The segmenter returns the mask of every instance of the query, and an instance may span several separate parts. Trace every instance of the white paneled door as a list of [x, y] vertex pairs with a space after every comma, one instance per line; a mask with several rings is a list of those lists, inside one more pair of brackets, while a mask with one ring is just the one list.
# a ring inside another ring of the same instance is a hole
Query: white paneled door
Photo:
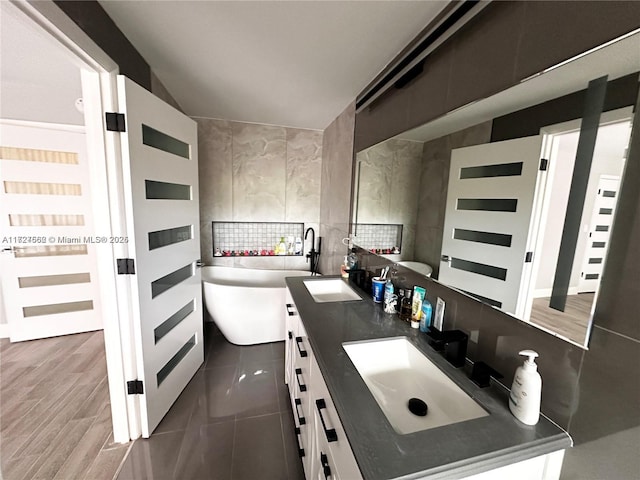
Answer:
[[598, 287], [608, 249], [609, 241], [617, 200], [620, 178], [611, 176], [601, 175], [599, 182], [593, 209], [588, 227], [587, 247], [582, 262], [582, 268], [578, 288], [578, 293], [595, 292]]
[[0, 239], [2, 250], [0, 265], [4, 306], [11, 342], [30, 340], [102, 329], [102, 323], [97, 271], [96, 248], [102, 248], [91, 241], [95, 234], [89, 185], [90, 177], [84, 127], [3, 120], [0, 124]]
[[522, 316], [527, 297], [524, 286], [530, 280], [531, 262], [527, 255], [527, 248], [531, 245], [532, 217], [536, 195], [536, 186], [540, 171], [541, 136], [530, 137], [463, 148], [453, 150], [450, 169], [439, 279], [443, 283], [454, 287], [510, 313]]
[[139, 379], [144, 392], [139, 396], [143, 437], [149, 437], [204, 360], [203, 327], [200, 274], [198, 263], [200, 257], [198, 191], [197, 134], [196, 123], [127, 78], [118, 76], [118, 101], [120, 113], [125, 115], [126, 132], [121, 134], [125, 192], [130, 249], [133, 254], [135, 272], [132, 276], [134, 331]]

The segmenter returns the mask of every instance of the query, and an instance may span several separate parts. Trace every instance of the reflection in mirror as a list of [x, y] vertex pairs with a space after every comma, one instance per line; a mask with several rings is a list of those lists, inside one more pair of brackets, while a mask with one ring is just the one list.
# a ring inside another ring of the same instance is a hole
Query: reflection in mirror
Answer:
[[[640, 64], [640, 34], [635, 33], [532, 78], [512, 88], [357, 153], [352, 228], [355, 244], [396, 262], [411, 261], [432, 266], [435, 279], [583, 347], [587, 344], [591, 317], [606, 254], [629, 139]], [[587, 176], [581, 179], [587, 186], [578, 201], [579, 209], [567, 209], [572, 184], [578, 183], [576, 163], [585, 161], [578, 152], [586, 87], [593, 78], [608, 76], [607, 99], [603, 109]], [[374, 230], [390, 224], [402, 227], [398, 245], [373, 241], [357, 234], [367, 225]], [[580, 221], [572, 257], [558, 259], [566, 219]], [[559, 309], [548, 306], [558, 268], [564, 268], [570, 285], [562, 291], [566, 306]], [[569, 105], [572, 98], [576, 114], [555, 111], [559, 105]]]

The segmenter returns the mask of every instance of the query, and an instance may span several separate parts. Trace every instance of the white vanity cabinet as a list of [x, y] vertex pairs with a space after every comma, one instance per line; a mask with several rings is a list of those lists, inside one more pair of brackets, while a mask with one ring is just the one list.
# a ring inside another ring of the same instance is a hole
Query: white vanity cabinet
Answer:
[[294, 338], [297, 333], [296, 328], [297, 330], [298, 315], [296, 307], [291, 295], [289, 289], [285, 289], [285, 317], [284, 321], [285, 327], [285, 376], [284, 380], [286, 384], [289, 384], [289, 380], [291, 376], [291, 371], [293, 363], [293, 350], [295, 343]]
[[[363, 480], [361, 473], [310, 343], [308, 336], [288, 287], [286, 291], [285, 336], [285, 381], [288, 385], [291, 404], [293, 412], [299, 450], [303, 465], [306, 480]], [[452, 470], [448, 477], [469, 480], [510, 480], [516, 478], [524, 480], [558, 480], [565, 450], [559, 450], [529, 458], [524, 448], [521, 456], [516, 455], [510, 464], [504, 465], [499, 453], [488, 460], [479, 458], [477, 464], [472, 463]], [[312, 322], [320, 318], [329, 324], [331, 319], [310, 311], [309, 316]], [[353, 412], [354, 405], [343, 405], [347, 412]], [[324, 339], [323, 348], [328, 349], [326, 339], [313, 338], [319, 342]], [[437, 474], [440, 478], [448, 473], [440, 469]], [[417, 476], [413, 477], [428, 480], [432, 475]], [[398, 335], [394, 332], [384, 332], [389, 337]], [[513, 424], [509, 413], [507, 420], [509, 425]], [[473, 473], [486, 468], [490, 469], [480, 473]], [[501, 421], [497, 414], [495, 421]], [[422, 452], [415, 452], [416, 458]], [[407, 473], [403, 472], [398, 479]], [[389, 478], [397, 478], [390, 474]]]
[[288, 385], [299, 447], [299, 451], [307, 480], [315, 479], [324, 480], [357, 480], [362, 478], [323, 377], [315, 359], [305, 330], [290, 294], [287, 288], [286, 296], [287, 310], [285, 322], [286, 330], [285, 353], [285, 380]]
[[301, 457], [306, 476], [310, 479], [311, 439], [310, 431], [313, 425], [313, 418], [310, 414], [308, 382], [310, 378], [310, 361], [307, 336], [290, 293], [287, 288], [285, 298], [286, 303], [285, 318], [285, 383], [287, 383], [294, 417], [295, 429], [298, 445], [298, 452]]
[[314, 441], [317, 446], [313, 460], [319, 464], [320, 468], [318, 478], [342, 479], [355, 480], [362, 478], [347, 438], [328, 390], [313, 354], [311, 360], [311, 408], [313, 412], [314, 424]]

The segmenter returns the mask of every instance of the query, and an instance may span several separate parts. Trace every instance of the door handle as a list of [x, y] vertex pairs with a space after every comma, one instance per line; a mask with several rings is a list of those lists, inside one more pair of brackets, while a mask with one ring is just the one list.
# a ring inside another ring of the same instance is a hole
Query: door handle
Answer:
[[199, 268], [203, 267], [204, 266], [204, 262], [200, 259], [199, 258], [196, 262], [196, 267]]
[[3, 247], [1, 251], [2, 253], [7, 252], [11, 253], [15, 255], [18, 251], [24, 250], [28, 247], [22, 247], [10, 246], [8, 247]]
[[302, 375], [302, 371], [301, 368], [296, 368], [295, 371], [296, 380], [299, 386], [301, 392], [305, 392], [307, 389], [306, 385], [302, 383], [301, 384], [300, 377], [298, 377]]
[[297, 347], [299, 351], [301, 357], [307, 357], [307, 351], [301, 348], [302, 340], [303, 342], [302, 337], [298, 336], [297, 336], [295, 340], [296, 340]]
[[302, 407], [301, 406], [302, 402], [301, 403], [301, 399], [297, 398], [294, 401], [295, 404], [296, 416], [298, 420], [298, 425], [302, 425], [306, 424], [306, 420], [305, 417], [298, 414], [298, 406]]
[[303, 458], [305, 456], [305, 452], [303, 447], [301, 446], [300, 439], [301, 432], [300, 427], [295, 427], [294, 431], [295, 431], [297, 446], [298, 444], [298, 451], [299, 457]]
[[322, 413], [322, 409], [326, 409], [326, 403], [324, 399], [316, 399], [316, 405], [321, 421], [322, 426], [325, 433], [326, 438], [328, 442], [334, 442], [338, 440], [336, 430], [332, 428], [333, 429], [327, 429]]
[[293, 316], [295, 315], [295, 311], [293, 311], [293, 305], [291, 304], [286, 304], [286, 309], [289, 316]]
[[441, 261], [444, 262], [451, 263], [452, 259], [452, 258], [447, 255], [442, 255], [441, 257]]
[[325, 480], [327, 480], [331, 475], [331, 470], [328, 462], [328, 458], [326, 454], [322, 452], [321, 451], [320, 460], [323, 471], [323, 473]]

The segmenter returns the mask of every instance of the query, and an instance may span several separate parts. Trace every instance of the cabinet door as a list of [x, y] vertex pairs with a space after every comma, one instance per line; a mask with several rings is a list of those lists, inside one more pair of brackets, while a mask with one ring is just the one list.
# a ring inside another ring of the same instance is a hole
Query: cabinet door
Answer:
[[292, 373], [295, 343], [294, 339], [297, 335], [297, 327], [298, 317], [296, 308], [288, 287], [285, 292], [285, 316], [284, 320], [285, 328], [285, 375], [284, 382], [290, 386], [291, 386]]
[[[304, 398], [308, 402], [308, 392], [310, 380], [310, 361], [312, 354], [304, 327], [297, 316], [297, 324], [293, 340], [292, 351], [292, 367], [289, 386], [290, 392], [295, 393], [301, 398]], [[305, 407], [309, 411], [308, 406]]]
[[[317, 412], [315, 410], [313, 414], [314, 426], [314, 430], [316, 433], [313, 444], [310, 472], [308, 479], [317, 480], [334, 480], [339, 478], [332, 453], [329, 448], [328, 443], [320, 433], [322, 432], [322, 422]], [[347, 480], [352, 480], [348, 477], [341, 477]]]
[[311, 380], [312, 384], [311, 397], [311, 407], [314, 413], [315, 422], [315, 436], [320, 445], [323, 441], [327, 449], [324, 453], [330, 461], [331, 479], [337, 479], [354, 480], [362, 478], [343, 428], [321, 372], [313, 355], [311, 361]]
[[309, 394], [310, 386], [310, 361], [312, 353], [308, 343], [306, 332], [299, 318], [296, 314], [295, 319], [293, 342], [291, 346], [292, 352], [291, 375], [289, 381], [289, 388], [294, 416], [294, 421], [300, 428], [299, 441], [306, 454], [302, 459], [306, 478], [311, 478], [313, 438], [313, 420]]

